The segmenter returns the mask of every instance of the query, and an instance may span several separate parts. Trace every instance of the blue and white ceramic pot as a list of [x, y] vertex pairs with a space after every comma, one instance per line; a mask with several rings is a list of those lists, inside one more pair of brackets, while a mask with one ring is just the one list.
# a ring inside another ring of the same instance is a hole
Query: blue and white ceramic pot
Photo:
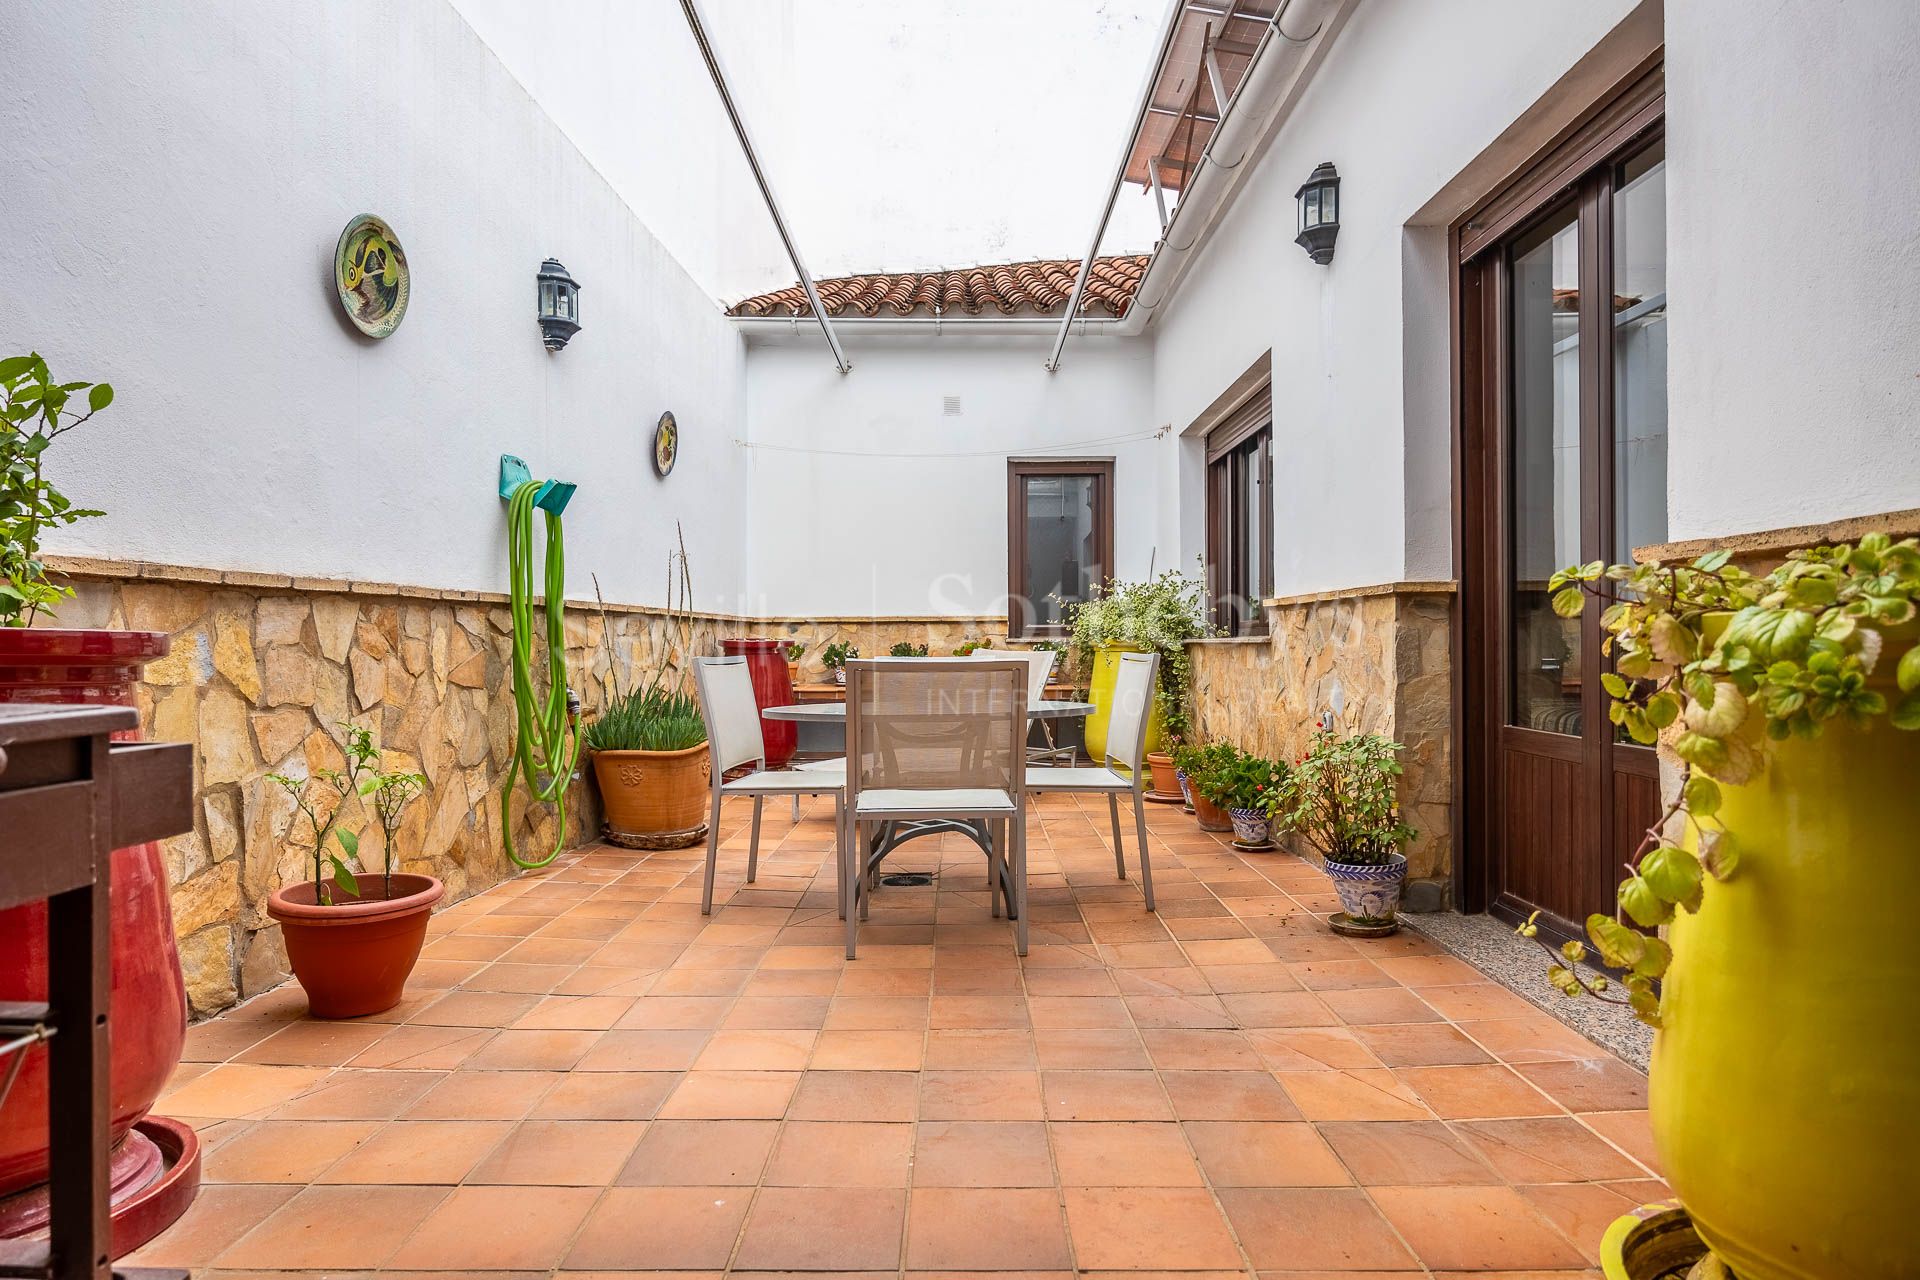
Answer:
[[1389, 921], [1395, 918], [1406, 875], [1406, 858], [1396, 852], [1389, 863], [1382, 865], [1347, 864], [1326, 860], [1324, 870], [1331, 880], [1345, 914], [1354, 921]]
[[1272, 846], [1272, 822], [1264, 810], [1248, 808], [1229, 808], [1228, 812], [1232, 825], [1236, 844], [1244, 848], [1266, 848]]

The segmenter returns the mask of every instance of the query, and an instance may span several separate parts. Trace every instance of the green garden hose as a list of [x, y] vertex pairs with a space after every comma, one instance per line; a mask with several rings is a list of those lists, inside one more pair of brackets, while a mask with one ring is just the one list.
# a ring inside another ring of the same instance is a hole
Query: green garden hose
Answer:
[[[507, 857], [520, 868], [535, 869], [551, 864], [566, 845], [565, 801], [581, 748], [577, 704], [566, 680], [564, 598], [564, 548], [561, 520], [553, 511], [545, 512], [547, 534], [545, 596], [548, 679], [544, 701], [539, 700], [533, 678], [533, 511], [542, 483], [531, 480], [513, 489], [508, 508], [513, 690], [516, 710], [516, 743], [502, 795], [502, 831]], [[516, 775], [523, 774], [534, 800], [555, 806], [556, 847], [538, 860], [523, 859], [514, 847], [511, 796]]]

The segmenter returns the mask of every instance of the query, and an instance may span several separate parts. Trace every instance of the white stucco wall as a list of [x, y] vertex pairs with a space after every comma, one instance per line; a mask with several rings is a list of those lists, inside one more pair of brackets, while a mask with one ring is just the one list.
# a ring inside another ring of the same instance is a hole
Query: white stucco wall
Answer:
[[1672, 537], [1691, 538], [1763, 530], [1920, 507], [1920, 182], [1920, 8], [1907, 0], [1863, 0], [1843, 5], [1793, 0], [1758, 14], [1739, 0], [1672, 0], [1668, 7], [1669, 227], [1672, 291], [1670, 508]]
[[[1634, 6], [1627, 0], [1467, 0], [1441, 5], [1421, 0], [1364, 0], [1166, 309], [1153, 320], [1155, 420], [1182, 432], [1265, 350], [1271, 348], [1275, 415], [1275, 591], [1282, 595], [1451, 576], [1446, 264], [1444, 231], [1413, 223], [1430, 201], [1533, 105]], [[1336, 163], [1342, 179], [1342, 226], [1332, 264], [1318, 267], [1294, 242], [1296, 187], [1325, 159]], [[1164, 465], [1181, 469], [1181, 511], [1203, 506], [1198, 449], [1168, 444]], [[1181, 519], [1185, 538], [1200, 537], [1199, 520]]]
[[[41, 350], [59, 376], [113, 381], [120, 397], [108, 412], [55, 446], [50, 470], [73, 500], [111, 513], [51, 537], [54, 552], [456, 588], [504, 589], [504, 513], [494, 490], [500, 452], [583, 486], [567, 514], [570, 590], [586, 595], [593, 569], [613, 600], [657, 603], [675, 520], [684, 520], [700, 597], [717, 601], [745, 578], [745, 532], [728, 502], [746, 479], [739, 453], [715, 444], [740, 428], [743, 345], [714, 306], [449, 5], [436, 0], [211, 5], [189, 20], [176, 5], [28, 0], [9, 7], [0, 40], [8, 70], [0, 127], [9, 162], [0, 190], [0, 348]], [[396, 334], [376, 343], [352, 331], [331, 292], [331, 258], [341, 227], [363, 210], [385, 216], [403, 242], [414, 274], [410, 310]], [[553, 254], [583, 282], [584, 331], [558, 356], [544, 351], [533, 315], [535, 270]], [[648, 462], [652, 422], [668, 407], [687, 425], [687, 447], [670, 482], [656, 482]]]
[[[1119, 574], [1134, 577], [1175, 564], [1172, 549], [1154, 544], [1160, 490], [1151, 409], [1151, 356], [1145, 341], [1076, 337], [1059, 372], [1044, 370], [1048, 338], [846, 335], [853, 373], [839, 375], [816, 332], [803, 332], [797, 340], [755, 341], [746, 356], [752, 539], [751, 611], [772, 614], [1003, 614], [1007, 587], [1007, 459], [1011, 456], [1112, 457], [1115, 461], [1115, 555]], [[947, 415], [947, 396], [959, 397], [960, 413]]]

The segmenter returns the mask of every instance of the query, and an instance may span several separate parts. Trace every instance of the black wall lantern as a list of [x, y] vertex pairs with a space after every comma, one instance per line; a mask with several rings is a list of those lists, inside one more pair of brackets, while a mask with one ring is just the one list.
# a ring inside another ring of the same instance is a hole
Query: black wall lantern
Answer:
[[538, 274], [537, 314], [545, 346], [551, 351], [561, 351], [581, 326], [579, 316], [579, 286], [558, 260], [549, 258], [543, 262]]
[[1339, 177], [1333, 163], [1327, 162], [1318, 165], [1309, 178], [1296, 192], [1298, 212], [1298, 232], [1296, 240], [1316, 263], [1323, 265], [1330, 264], [1339, 227]]

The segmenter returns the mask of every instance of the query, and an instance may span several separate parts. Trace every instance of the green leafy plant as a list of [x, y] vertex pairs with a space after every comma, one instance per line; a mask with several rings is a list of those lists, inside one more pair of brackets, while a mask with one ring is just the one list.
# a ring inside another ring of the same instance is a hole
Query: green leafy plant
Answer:
[[1418, 833], [1399, 816], [1397, 787], [1403, 768], [1398, 757], [1403, 745], [1376, 733], [1344, 734], [1325, 716], [1316, 727], [1307, 752], [1287, 772], [1281, 786], [1269, 796], [1271, 816], [1301, 836], [1326, 861], [1350, 865], [1386, 866]]
[[[333, 905], [332, 889], [335, 885], [350, 896], [360, 897], [359, 885], [348, 859], [358, 859], [359, 834], [337, 828], [348, 801], [367, 795], [376, 783], [378, 754], [369, 730], [342, 722], [344, 769], [315, 768], [307, 779], [279, 773], [267, 774], [268, 780], [281, 787], [291, 797], [299, 814], [306, 818], [312, 838], [312, 874], [318, 906]], [[327, 836], [333, 836], [340, 852], [327, 848]], [[330, 866], [335, 877], [331, 884], [325, 874]]]
[[[1700, 910], [1707, 880], [1732, 878], [1739, 864], [1736, 840], [1718, 819], [1723, 785], [1745, 785], [1764, 771], [1768, 742], [1819, 736], [1831, 721], [1863, 727], [1884, 716], [1899, 730], [1920, 729], [1920, 649], [1912, 626], [1920, 600], [1920, 542], [1873, 532], [1858, 541], [1797, 551], [1764, 576], [1740, 569], [1723, 549], [1682, 564], [1607, 565], [1599, 561], [1562, 570], [1549, 582], [1557, 614], [1579, 616], [1591, 596], [1607, 603], [1600, 620], [1613, 669], [1599, 677], [1610, 697], [1609, 720], [1641, 744], [1664, 741], [1687, 769], [1682, 786], [1629, 858], [1614, 915], [1594, 914], [1586, 921], [1590, 946], [1571, 939], [1553, 953], [1548, 980], [1568, 996], [1588, 995], [1629, 1006], [1643, 1021], [1660, 1026], [1659, 982], [1671, 962], [1671, 949], [1654, 932], [1681, 910]], [[1625, 996], [1613, 994], [1607, 977], [1582, 975], [1579, 965], [1591, 957], [1624, 974]], [[1869, 687], [1869, 675], [1890, 665], [1898, 700]], [[1540, 941], [1535, 920], [1520, 925], [1522, 935]]]
[[893, 644], [889, 651], [889, 656], [896, 658], [927, 657], [930, 649], [926, 643], [916, 645], [911, 642], [901, 641]]
[[1127, 584], [1115, 578], [1096, 588], [1091, 599], [1084, 602], [1063, 602], [1075, 655], [1083, 670], [1101, 645], [1122, 645], [1157, 653], [1160, 657], [1160, 675], [1156, 697], [1166, 735], [1174, 744], [1185, 740], [1190, 724], [1189, 703], [1190, 669], [1185, 642], [1214, 635], [1217, 630], [1207, 621], [1202, 580], [1170, 569], [1147, 581]]
[[668, 752], [688, 749], [707, 741], [707, 731], [696, 699], [687, 692], [667, 689], [657, 679], [646, 687], [613, 698], [605, 712], [583, 729], [586, 746], [592, 751], [639, 751]]
[[822, 661], [824, 666], [831, 670], [842, 668], [846, 662], [860, 656], [858, 648], [849, 642], [835, 641], [827, 644], [822, 651]]
[[428, 779], [421, 773], [397, 771], [391, 772], [381, 771], [373, 774], [370, 788], [362, 783], [362, 794], [372, 800], [376, 818], [383, 832], [383, 886], [385, 896], [391, 900], [396, 841], [406, 807], [426, 790]]
[[1173, 747], [1169, 753], [1177, 770], [1187, 775], [1190, 786], [1193, 777], [1204, 766], [1210, 747], [1195, 743], [1182, 743]]
[[807, 647], [804, 642], [794, 641], [786, 644], [784, 650], [786, 660], [790, 662], [798, 662], [802, 660], [806, 652]]
[[1227, 794], [1240, 767], [1240, 761], [1247, 754], [1231, 743], [1208, 743], [1207, 747], [1193, 748], [1181, 747], [1176, 750], [1194, 750], [1187, 767], [1187, 784], [1195, 794], [1213, 806], [1223, 806], [1220, 796]]
[[56, 602], [72, 596], [72, 588], [50, 582], [40, 555], [40, 539], [46, 530], [105, 513], [76, 507], [44, 477], [44, 455], [53, 442], [112, 404], [114, 389], [107, 383], [54, 383], [44, 359], [37, 353], [0, 359], [0, 626], [28, 627], [42, 611], [51, 615]]
[[1271, 816], [1273, 799], [1284, 784], [1287, 773], [1286, 767], [1281, 763], [1239, 751], [1233, 758], [1216, 771], [1208, 775], [1211, 788], [1208, 798], [1223, 809], [1258, 810]]
[[978, 651], [994, 648], [991, 637], [980, 637], [965, 640], [955, 647], [953, 652], [955, 657], [967, 657]]

